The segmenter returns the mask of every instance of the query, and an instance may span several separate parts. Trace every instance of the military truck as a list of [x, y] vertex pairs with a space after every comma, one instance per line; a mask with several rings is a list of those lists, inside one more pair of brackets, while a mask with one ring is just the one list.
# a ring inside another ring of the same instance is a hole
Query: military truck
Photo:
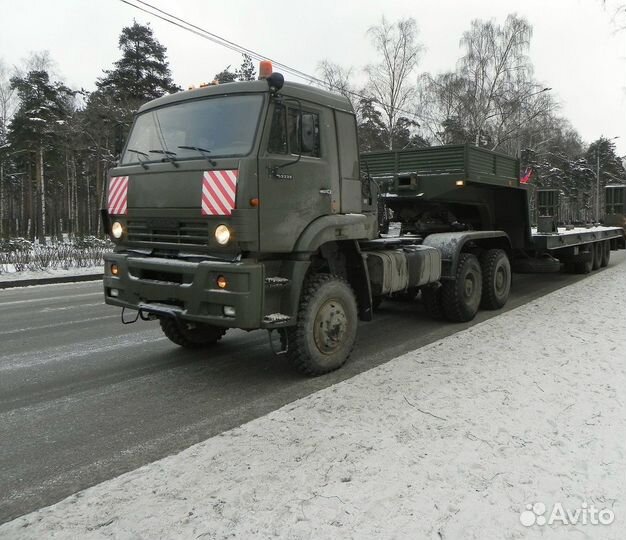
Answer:
[[[313, 87], [286, 81], [264, 63], [260, 80], [207, 86], [159, 98], [140, 107], [117, 166], [110, 171], [103, 222], [116, 247], [105, 259], [104, 293], [106, 303], [121, 307], [124, 322], [157, 318], [165, 335], [177, 345], [190, 348], [213, 346], [230, 328], [268, 330], [272, 347], [306, 375], [320, 375], [343, 366], [354, 346], [359, 320], [372, 320], [374, 307], [386, 296], [418, 291], [432, 316], [453, 321], [471, 321], [480, 307], [497, 310], [506, 304], [511, 284], [512, 264], [558, 267], [557, 249], [568, 263], [586, 265], [596, 254], [595, 245], [602, 246], [598, 261], [607, 264], [606, 249], [617, 248], [625, 235], [622, 229], [608, 228], [564, 241], [562, 232], [533, 236], [529, 223], [526, 191], [519, 183], [519, 164], [512, 158], [468, 146], [448, 146], [359, 156], [355, 114], [347, 98]], [[379, 219], [381, 212], [400, 223], [399, 235], [382, 234]], [[124, 319], [126, 309], [136, 312], [130, 320]]]

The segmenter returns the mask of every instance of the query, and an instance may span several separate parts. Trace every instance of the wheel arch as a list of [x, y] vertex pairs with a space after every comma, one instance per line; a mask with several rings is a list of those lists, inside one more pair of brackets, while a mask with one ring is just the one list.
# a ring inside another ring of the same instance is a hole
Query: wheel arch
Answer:
[[317, 251], [313, 254], [309, 274], [327, 272], [345, 278], [354, 291], [358, 303], [359, 320], [371, 321], [373, 311], [371, 289], [367, 265], [357, 240], [342, 240], [340, 241], [330, 241], [320, 245]]
[[509, 236], [503, 231], [465, 231], [461, 232], [439, 233], [429, 235], [425, 238], [423, 245], [433, 247], [439, 250], [441, 254], [442, 264], [442, 270], [441, 275], [442, 279], [455, 279], [460, 254], [464, 252], [474, 252], [489, 249], [493, 249], [497, 248], [505, 250], [510, 257], [512, 250], [512, 245]]
[[294, 252], [303, 253], [311, 253], [315, 252], [323, 245], [329, 242], [348, 240], [367, 240], [375, 238], [377, 234], [377, 223], [375, 214], [338, 214], [320, 217], [309, 224], [299, 237], [294, 247]]

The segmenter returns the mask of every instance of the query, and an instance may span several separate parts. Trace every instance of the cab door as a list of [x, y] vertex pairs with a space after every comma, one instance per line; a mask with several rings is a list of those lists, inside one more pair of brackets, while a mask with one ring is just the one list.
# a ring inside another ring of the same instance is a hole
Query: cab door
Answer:
[[334, 133], [334, 120], [330, 110], [286, 99], [281, 102], [275, 101], [268, 112], [269, 118], [259, 154], [259, 228], [260, 234], [259, 243], [261, 251], [270, 253], [291, 252], [297, 240], [307, 226], [317, 218], [337, 212], [339, 208], [339, 191], [333, 180], [337, 168], [335, 139], [324, 134]]

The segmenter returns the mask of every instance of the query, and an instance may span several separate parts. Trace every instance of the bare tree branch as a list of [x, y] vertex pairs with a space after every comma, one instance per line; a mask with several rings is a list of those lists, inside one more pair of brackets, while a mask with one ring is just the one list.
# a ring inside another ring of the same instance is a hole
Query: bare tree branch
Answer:
[[398, 120], [406, 108], [410, 106], [416, 94], [416, 89], [410, 79], [414, 74], [419, 62], [422, 47], [417, 41], [418, 30], [415, 20], [411, 18], [399, 20], [396, 24], [391, 24], [383, 17], [380, 24], [369, 29], [368, 33], [381, 59], [380, 63], [367, 65], [365, 69], [368, 76], [368, 89], [383, 111], [387, 130], [388, 146], [392, 149], [394, 134]]

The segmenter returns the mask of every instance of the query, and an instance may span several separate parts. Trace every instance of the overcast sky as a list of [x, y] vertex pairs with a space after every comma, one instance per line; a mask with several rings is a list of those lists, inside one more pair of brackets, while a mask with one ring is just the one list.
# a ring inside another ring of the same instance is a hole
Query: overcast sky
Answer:
[[[459, 56], [459, 38], [474, 18], [494, 19], [501, 24], [509, 13], [516, 13], [527, 18], [534, 28], [531, 51], [536, 77], [544, 85], [550, 87], [562, 106], [562, 115], [568, 118], [588, 142], [602, 135], [608, 137], [621, 136], [615, 141], [620, 155], [626, 155], [626, 31], [618, 32], [613, 13], [620, 0], [610, 0], [604, 9], [601, 0], [419, 0], [354, 1], [322, 0], [308, 1], [286, 0], [180, 0], [176, 1], [148, 0], [152, 4], [241, 45], [308, 73], [315, 73], [317, 62], [326, 58], [345, 66], [353, 66], [357, 72], [376, 57], [366, 37], [367, 28], [378, 22], [383, 14], [390, 20], [414, 16], [419, 26], [419, 38], [425, 49], [419, 70], [434, 73], [452, 69]], [[0, 0], [0, 59], [10, 65], [18, 64], [31, 51], [48, 50], [57, 64], [58, 72], [71, 87], [93, 89], [96, 78], [118, 58], [117, 40], [122, 27], [131, 23], [134, 18], [141, 23], [150, 22], [159, 41], [166, 46], [174, 80], [183, 87], [209, 80], [227, 65], [238, 66], [242, 56], [137, 10], [117, 0]]]

